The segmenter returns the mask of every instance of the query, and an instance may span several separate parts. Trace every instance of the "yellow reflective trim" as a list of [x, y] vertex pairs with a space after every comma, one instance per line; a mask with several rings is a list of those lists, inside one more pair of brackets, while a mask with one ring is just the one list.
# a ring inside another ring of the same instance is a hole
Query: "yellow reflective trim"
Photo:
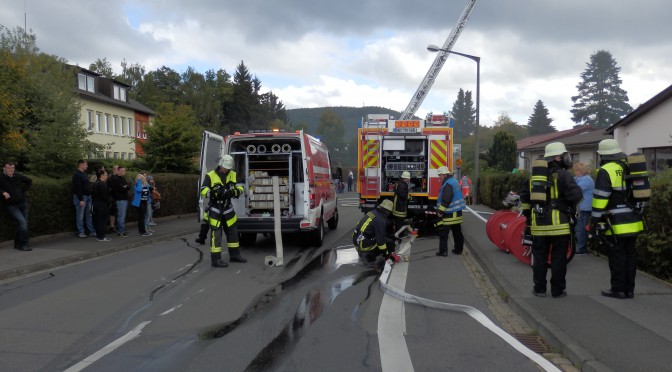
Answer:
[[227, 243], [227, 247], [230, 248], [238, 248], [240, 247], [240, 243], [238, 242], [234, 242], [230, 243]]
[[234, 215], [232, 218], [226, 221], [228, 227], [230, 227], [235, 223], [237, 222], [237, 215]]
[[[614, 225], [612, 225], [613, 230], [615, 235], [635, 234], [640, 232], [644, 230], [643, 221], [637, 221], [636, 222]], [[607, 230], [607, 235], [611, 235], [611, 230]]]

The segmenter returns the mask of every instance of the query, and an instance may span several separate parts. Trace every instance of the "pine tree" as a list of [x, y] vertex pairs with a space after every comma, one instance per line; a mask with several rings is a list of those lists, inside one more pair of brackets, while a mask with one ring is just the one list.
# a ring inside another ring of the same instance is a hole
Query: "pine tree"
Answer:
[[600, 50], [592, 55], [586, 69], [581, 75], [582, 81], [576, 86], [580, 94], [572, 97], [573, 107], [570, 111], [573, 115], [572, 120], [579, 125], [591, 125], [597, 128], [605, 128], [613, 124], [632, 111], [626, 91], [620, 88], [622, 81], [619, 76], [620, 68], [616, 66], [616, 62], [611, 53], [605, 50]]
[[474, 133], [475, 129], [475, 110], [471, 92], [460, 89], [456, 100], [453, 105], [452, 114], [454, 121], [454, 131], [455, 139], [459, 141], [468, 137]]
[[553, 119], [549, 118], [549, 112], [541, 100], [538, 100], [534, 108], [533, 114], [529, 117], [527, 125], [529, 135], [531, 136], [555, 132], [557, 131], [555, 127], [551, 125]]
[[504, 131], [499, 131], [495, 134], [493, 143], [488, 152], [488, 164], [492, 167], [501, 171], [508, 172], [516, 166], [516, 142], [514, 136]]

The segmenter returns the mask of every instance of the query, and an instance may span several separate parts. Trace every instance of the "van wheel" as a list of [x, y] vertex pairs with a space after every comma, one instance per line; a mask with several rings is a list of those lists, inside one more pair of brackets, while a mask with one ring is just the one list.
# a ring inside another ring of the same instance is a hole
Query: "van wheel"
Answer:
[[255, 233], [240, 233], [240, 244], [244, 246], [251, 246], [255, 244], [257, 234]]
[[324, 237], [324, 222], [322, 218], [320, 218], [320, 222], [319, 222], [316, 230], [312, 232], [312, 236], [311, 240], [313, 245], [317, 247], [321, 247], [323, 245]]
[[328, 220], [328, 226], [330, 230], [334, 230], [337, 229], [339, 218], [338, 210], [336, 209], [334, 213], [334, 214], [330, 220]]

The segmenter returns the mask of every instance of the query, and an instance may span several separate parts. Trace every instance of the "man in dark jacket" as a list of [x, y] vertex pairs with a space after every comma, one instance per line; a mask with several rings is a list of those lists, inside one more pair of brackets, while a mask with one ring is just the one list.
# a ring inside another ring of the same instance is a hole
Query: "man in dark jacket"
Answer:
[[[546, 145], [544, 157], [547, 162], [547, 175], [535, 175], [534, 169], [532, 178], [524, 183], [520, 193], [521, 207], [526, 218], [526, 223], [532, 238], [533, 270], [533, 278], [534, 286], [532, 291], [535, 296], [546, 297], [548, 260], [549, 250], [551, 257], [551, 293], [554, 298], [566, 297], [566, 287], [567, 251], [571, 241], [576, 205], [583, 197], [581, 189], [576, 183], [573, 177], [567, 170], [572, 167], [572, 161], [564, 145], [560, 142], [554, 142]], [[539, 193], [536, 189], [532, 190], [537, 177], [541, 177], [541, 183], [544, 187], [545, 202], [531, 201], [531, 195]]]
[[129, 237], [125, 227], [126, 211], [127, 213], [129, 199], [128, 194], [130, 187], [126, 178], [125, 179], [126, 169], [124, 165], [117, 167], [117, 173], [108, 180], [113, 201], [116, 207], [116, 216], [117, 232], [120, 237]]
[[387, 238], [388, 217], [393, 208], [393, 203], [386, 199], [375, 209], [366, 213], [356, 226], [352, 236], [353, 243], [360, 256], [369, 262], [373, 261], [380, 255], [386, 257], [394, 251], [394, 241]]
[[407, 216], [409, 193], [410, 172], [404, 171], [401, 175], [399, 180], [396, 186], [394, 195], [392, 216], [394, 217], [394, 226], [395, 232], [403, 226]]
[[91, 185], [86, 173], [88, 168], [88, 164], [86, 160], [78, 160], [77, 165], [77, 170], [73, 175], [72, 179], [73, 197], [73, 204], [76, 210], [76, 232], [79, 238], [86, 238], [87, 236], [84, 230], [84, 221], [85, 221], [89, 236], [94, 237], [96, 236], [91, 214], [92, 201], [91, 194], [92, 194]]
[[17, 230], [14, 243], [14, 248], [19, 250], [26, 251], [32, 250], [28, 244], [29, 235], [28, 228], [28, 205], [24, 193], [31, 187], [32, 183], [31, 179], [19, 173], [15, 172], [15, 163], [9, 161], [4, 163], [3, 168], [3, 172], [0, 176], [0, 193], [6, 209], [9, 215], [17, 221]]

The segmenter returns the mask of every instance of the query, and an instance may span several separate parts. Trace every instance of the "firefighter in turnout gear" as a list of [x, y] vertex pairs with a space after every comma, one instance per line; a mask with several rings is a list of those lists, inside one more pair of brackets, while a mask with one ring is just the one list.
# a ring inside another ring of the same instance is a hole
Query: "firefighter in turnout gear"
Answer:
[[396, 186], [394, 195], [392, 215], [394, 219], [394, 228], [395, 232], [401, 228], [406, 223], [404, 223], [407, 217], [407, 212], [409, 196], [409, 190], [410, 174], [408, 171], [404, 171], [401, 175], [400, 179]]
[[224, 155], [220, 161], [216, 169], [207, 173], [201, 186], [201, 196], [211, 199], [207, 211], [207, 219], [210, 225], [211, 233], [210, 245], [211, 253], [211, 262], [213, 267], [227, 267], [228, 263], [222, 260], [222, 230], [226, 236], [228, 250], [231, 262], [248, 262], [241, 256], [239, 238], [237, 227], [237, 218], [231, 200], [242, 195], [244, 190], [242, 186], [237, 186], [236, 172], [232, 170], [234, 166], [233, 158], [229, 155]]
[[644, 229], [642, 216], [633, 209], [633, 205], [628, 198], [628, 193], [625, 177], [628, 165], [626, 161], [627, 156], [622, 151], [617, 141], [613, 139], [607, 139], [599, 142], [597, 152], [600, 157], [601, 166], [597, 173], [593, 194], [592, 211], [589, 227], [591, 232], [596, 232], [598, 223], [602, 223], [606, 225], [604, 241], [607, 245], [607, 250], [611, 279], [611, 289], [600, 293], [605, 296], [622, 299], [634, 297], [636, 266], [636, 254], [635, 243], [637, 237]]
[[437, 170], [442, 184], [437, 202], [437, 215], [439, 219], [435, 224], [439, 238], [439, 251], [435, 254], [438, 256], [448, 256], [448, 235], [452, 231], [453, 235], [454, 247], [452, 253], [459, 255], [463, 252], [464, 238], [461, 229], [461, 224], [463, 219], [462, 212], [465, 208], [465, 203], [459, 182], [452, 177], [452, 174], [447, 166], [442, 166]]
[[527, 229], [531, 233], [532, 241], [534, 295], [540, 297], [546, 297], [547, 284], [548, 258], [550, 251], [551, 259], [551, 295], [555, 298], [566, 296], [566, 286], [567, 250], [571, 242], [576, 206], [583, 196], [580, 188], [576, 183], [573, 177], [567, 170], [572, 167], [572, 160], [563, 143], [559, 142], [552, 142], [545, 147], [544, 161], [536, 160], [533, 169], [532, 177], [524, 182], [520, 192], [521, 208], [526, 218]]
[[360, 256], [368, 262], [372, 262], [379, 256], [388, 257], [394, 250], [394, 240], [387, 238], [388, 217], [393, 209], [393, 205], [392, 201], [386, 199], [375, 209], [366, 213], [356, 226], [352, 236], [353, 243]]

